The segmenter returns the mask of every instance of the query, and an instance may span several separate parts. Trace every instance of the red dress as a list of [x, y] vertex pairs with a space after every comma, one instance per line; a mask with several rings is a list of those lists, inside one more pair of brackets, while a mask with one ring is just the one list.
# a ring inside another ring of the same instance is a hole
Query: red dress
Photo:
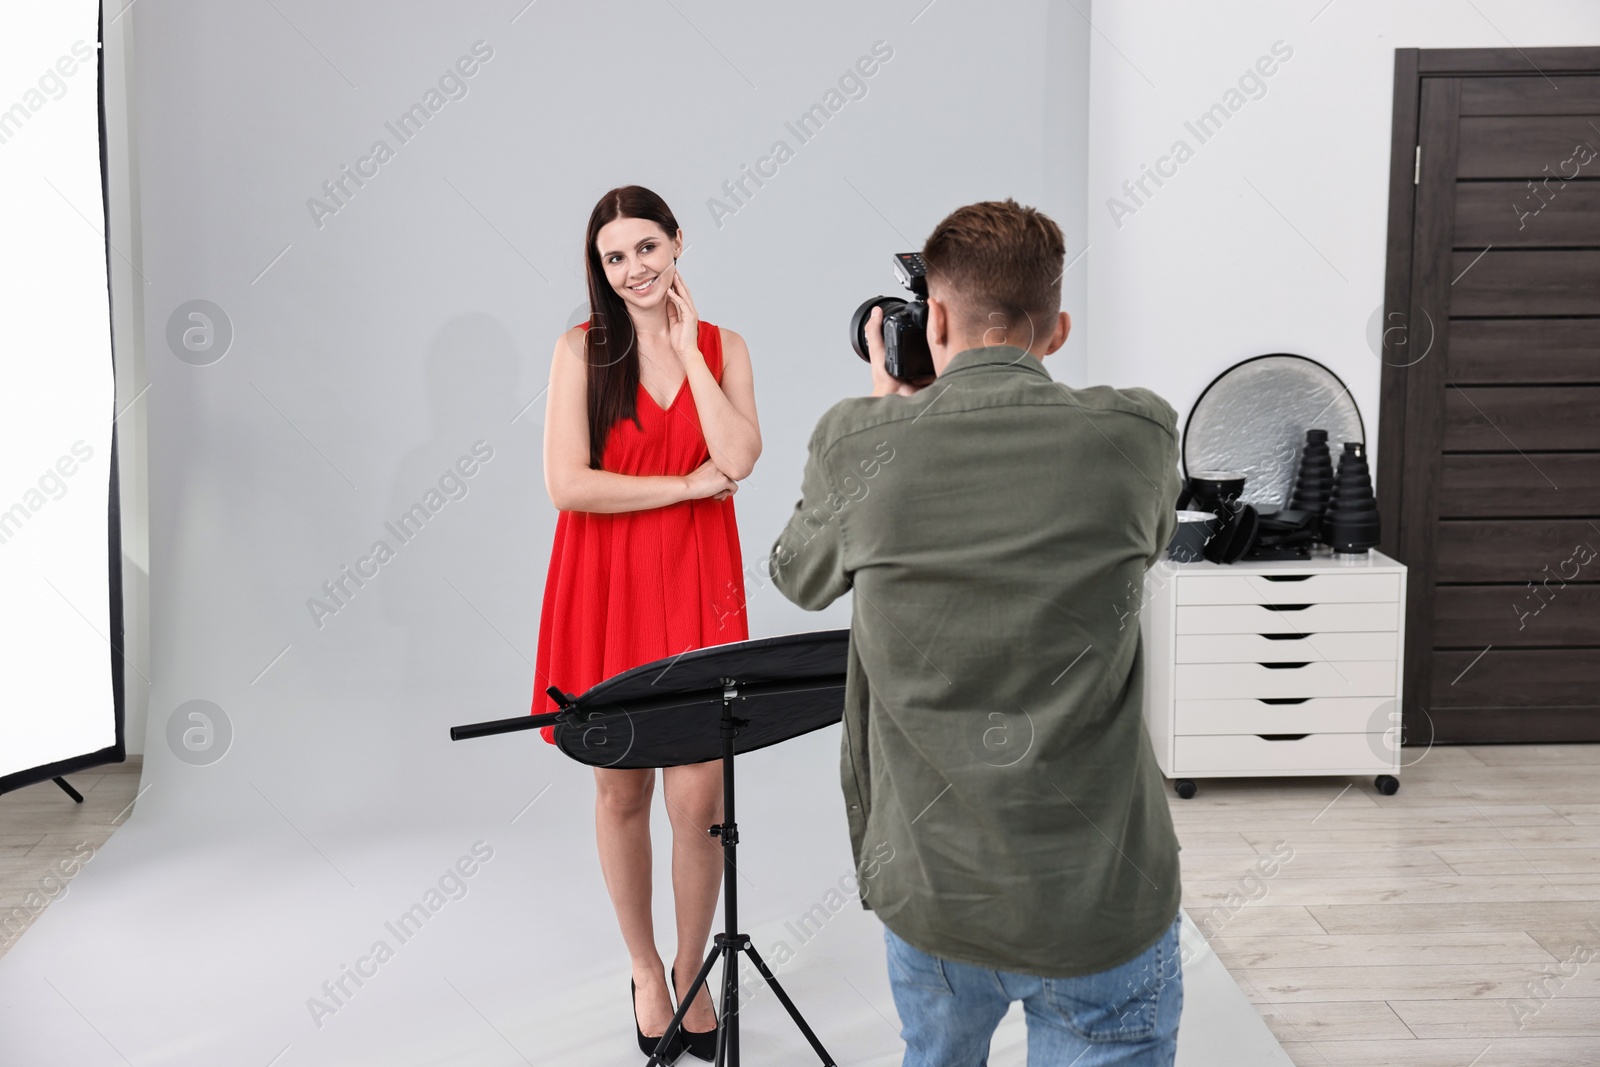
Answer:
[[[553, 684], [573, 696], [626, 669], [696, 648], [748, 639], [742, 560], [732, 497], [723, 500], [697, 499], [646, 510], [619, 513], [559, 512], [541, 614], [532, 715], [558, 710], [545, 688]], [[640, 383], [636, 402], [639, 421], [619, 420], [607, 435], [601, 465], [604, 470], [627, 475], [688, 475], [710, 457], [687, 378], [664, 411]], [[719, 383], [723, 372], [719, 328], [701, 320], [697, 342], [710, 372]], [[553, 726], [539, 732], [553, 744]]]

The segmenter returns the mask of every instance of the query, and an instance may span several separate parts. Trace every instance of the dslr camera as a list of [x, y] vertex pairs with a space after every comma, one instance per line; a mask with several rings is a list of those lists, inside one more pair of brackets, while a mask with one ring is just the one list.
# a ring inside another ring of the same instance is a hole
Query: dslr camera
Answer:
[[866, 335], [867, 321], [873, 307], [882, 307], [882, 332], [886, 353], [886, 371], [894, 379], [911, 382], [933, 376], [935, 372], [925, 333], [928, 317], [926, 267], [921, 252], [907, 252], [894, 255], [894, 269], [898, 281], [914, 295], [910, 300], [885, 295], [869, 298], [853, 314], [850, 327], [851, 345], [862, 360], [871, 362]]

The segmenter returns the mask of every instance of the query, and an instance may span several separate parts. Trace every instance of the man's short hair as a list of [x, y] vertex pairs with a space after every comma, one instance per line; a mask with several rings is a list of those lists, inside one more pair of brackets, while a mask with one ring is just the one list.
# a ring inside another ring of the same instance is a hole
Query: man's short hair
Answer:
[[937, 224], [922, 249], [931, 288], [937, 288], [939, 298], [948, 301], [958, 329], [979, 335], [994, 327], [1006, 327], [1006, 341], [1028, 348], [1039, 334], [1049, 336], [1060, 308], [1060, 289], [1065, 247], [1060, 227], [1044, 213], [1008, 198], [1003, 201], [985, 201], [960, 207]]

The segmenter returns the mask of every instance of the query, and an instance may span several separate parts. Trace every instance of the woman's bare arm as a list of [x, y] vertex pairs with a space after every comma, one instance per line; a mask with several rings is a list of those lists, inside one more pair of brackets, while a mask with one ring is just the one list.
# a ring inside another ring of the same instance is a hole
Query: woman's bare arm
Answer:
[[[690, 373], [689, 384], [697, 387], [692, 392], [711, 460], [731, 479], [738, 481], [748, 477], [761, 453], [762, 444], [757, 416], [751, 362], [745, 340], [734, 331], [721, 327], [723, 370], [720, 385], [710, 373], [703, 360], [697, 361]], [[706, 374], [697, 373], [704, 367]]]
[[659, 508], [691, 498], [689, 479], [684, 476], [634, 476], [590, 468], [586, 364], [584, 354], [584, 329], [576, 326], [559, 337], [553, 354], [544, 435], [544, 469], [547, 492], [557, 510], [603, 513], [615, 513]]

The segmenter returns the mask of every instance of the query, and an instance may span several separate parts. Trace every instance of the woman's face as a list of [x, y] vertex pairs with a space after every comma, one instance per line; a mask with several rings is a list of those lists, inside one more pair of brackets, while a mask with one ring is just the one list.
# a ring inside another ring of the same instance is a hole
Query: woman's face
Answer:
[[597, 235], [597, 250], [608, 281], [630, 308], [641, 310], [654, 308], [666, 300], [666, 290], [672, 281], [675, 257], [681, 252], [681, 229], [670, 238], [658, 224], [649, 220], [625, 217], [616, 219], [602, 226]]

